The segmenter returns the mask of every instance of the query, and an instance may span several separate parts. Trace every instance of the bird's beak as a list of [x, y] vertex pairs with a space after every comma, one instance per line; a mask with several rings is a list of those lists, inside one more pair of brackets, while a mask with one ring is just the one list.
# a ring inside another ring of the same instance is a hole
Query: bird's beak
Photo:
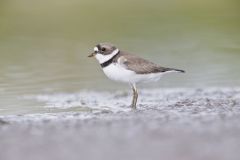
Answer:
[[91, 54], [87, 56], [89, 57], [93, 57], [97, 54], [94, 52]]

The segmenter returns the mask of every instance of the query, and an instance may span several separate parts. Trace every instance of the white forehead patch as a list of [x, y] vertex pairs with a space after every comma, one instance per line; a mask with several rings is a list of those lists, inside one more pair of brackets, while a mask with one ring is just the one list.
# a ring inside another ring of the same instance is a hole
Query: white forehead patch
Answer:
[[99, 51], [97, 47], [94, 47], [94, 51], [98, 52]]

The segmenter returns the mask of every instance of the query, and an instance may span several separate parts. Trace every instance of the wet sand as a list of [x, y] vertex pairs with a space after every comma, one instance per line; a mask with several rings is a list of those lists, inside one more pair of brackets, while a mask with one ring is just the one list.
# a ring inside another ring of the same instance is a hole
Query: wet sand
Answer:
[[143, 159], [186, 160], [190, 159], [199, 160], [240, 160], [240, 89], [232, 88], [218, 89], [214, 89], [169, 89], [143, 90], [140, 95], [138, 110], [134, 111], [130, 110], [127, 105], [130, 101], [129, 95], [124, 92], [113, 93], [103, 92], [82, 92], [71, 95], [67, 94], [49, 95], [39, 95], [26, 97], [41, 101], [47, 107], [57, 109], [48, 113], [19, 115], [10, 115], [0, 116], [0, 160], [13, 160], [18, 159], [31, 160], [33, 159], [38, 160], [93, 159], [115, 160], [130, 159]]

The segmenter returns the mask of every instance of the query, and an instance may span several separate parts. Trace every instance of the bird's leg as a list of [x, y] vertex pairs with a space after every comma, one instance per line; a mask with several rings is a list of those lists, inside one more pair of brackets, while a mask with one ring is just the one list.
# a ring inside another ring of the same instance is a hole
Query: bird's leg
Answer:
[[132, 89], [133, 91], [133, 95], [132, 104], [131, 105], [132, 109], [136, 109], [137, 100], [138, 98], [138, 94], [137, 89], [135, 84], [131, 84]]

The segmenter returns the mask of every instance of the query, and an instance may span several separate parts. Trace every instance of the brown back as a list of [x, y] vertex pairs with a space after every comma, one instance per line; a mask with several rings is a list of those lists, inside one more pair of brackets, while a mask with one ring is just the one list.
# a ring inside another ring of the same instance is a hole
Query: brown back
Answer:
[[138, 56], [122, 51], [120, 51], [120, 53], [114, 59], [114, 60], [112, 61], [116, 63], [118, 58], [120, 58], [119, 60], [120, 64], [122, 64], [126, 69], [131, 70], [138, 74], [146, 74], [153, 73], [164, 72], [172, 70], [174, 70], [174, 69], [162, 67], [161, 66], [149, 61], [142, 58]]

